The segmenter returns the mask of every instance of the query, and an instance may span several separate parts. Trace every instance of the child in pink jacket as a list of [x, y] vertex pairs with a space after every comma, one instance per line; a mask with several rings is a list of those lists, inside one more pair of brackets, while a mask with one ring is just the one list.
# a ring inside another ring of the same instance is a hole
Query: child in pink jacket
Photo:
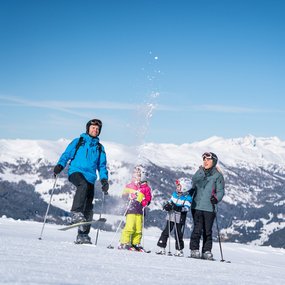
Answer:
[[121, 235], [120, 244], [118, 249], [126, 249], [131, 250], [144, 251], [143, 247], [140, 245], [142, 236], [143, 220], [143, 216], [144, 212], [143, 210], [146, 206], [150, 204], [152, 197], [151, 193], [151, 189], [148, 184], [146, 180], [146, 176], [144, 172], [142, 172], [140, 168], [135, 168], [135, 169], [131, 183], [127, 184], [123, 191], [123, 197], [128, 198], [129, 200], [128, 206], [126, 214], [126, 223]]

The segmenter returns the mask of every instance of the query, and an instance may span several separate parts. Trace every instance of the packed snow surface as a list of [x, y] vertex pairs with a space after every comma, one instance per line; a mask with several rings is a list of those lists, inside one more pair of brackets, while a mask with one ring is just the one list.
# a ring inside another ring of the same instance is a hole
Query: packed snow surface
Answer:
[[[214, 243], [213, 252], [217, 261], [206, 261], [187, 258], [189, 254], [189, 240], [185, 240], [185, 257], [159, 256], [155, 254], [156, 244], [160, 232], [155, 232], [150, 229], [146, 231], [143, 239], [145, 248], [153, 250], [149, 254], [136, 252], [124, 251], [116, 249], [120, 235], [108, 232], [100, 232], [97, 246], [93, 245], [76, 245], [73, 242], [77, 233], [75, 229], [64, 232], [59, 231], [60, 226], [49, 224], [45, 226], [42, 240], [38, 240], [42, 227], [42, 223], [26, 221], [17, 221], [3, 217], [0, 220], [0, 284], [41, 284], [56, 285], [60, 284], [71, 285], [85, 285], [98, 284], [102, 285], [155, 284], [161, 285], [172, 284], [209, 284], [214, 285], [239, 284], [268, 284], [272, 285], [285, 284], [285, 250], [267, 247], [262, 247], [228, 243], [222, 243], [224, 258], [232, 263], [220, 262], [221, 257], [218, 243]], [[92, 229], [90, 234], [94, 243], [96, 230]], [[115, 249], [106, 248], [111, 242]], [[174, 244], [172, 238], [171, 249], [174, 253]]]

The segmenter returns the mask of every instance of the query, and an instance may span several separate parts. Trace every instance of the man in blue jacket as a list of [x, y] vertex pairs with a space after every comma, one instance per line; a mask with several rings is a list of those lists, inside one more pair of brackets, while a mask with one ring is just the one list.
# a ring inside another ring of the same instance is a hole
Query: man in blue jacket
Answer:
[[[87, 221], [92, 221], [93, 217], [93, 209], [94, 187], [95, 182], [97, 179], [97, 170], [99, 173], [103, 193], [107, 194], [109, 189], [107, 165], [106, 154], [103, 145], [100, 144], [99, 137], [102, 127], [102, 122], [97, 119], [92, 119], [86, 125], [86, 133], [81, 134], [80, 138], [73, 139], [61, 156], [57, 164], [54, 168], [54, 175], [57, 176], [66, 166], [69, 161], [68, 180], [76, 187], [76, 191], [71, 209], [72, 219], [72, 223], [75, 223]], [[91, 240], [88, 234], [89, 234], [91, 225], [87, 226], [79, 227], [76, 243], [91, 243]]]
[[[203, 164], [192, 177], [193, 187], [191, 191], [193, 194], [193, 200], [191, 205], [194, 227], [191, 235], [190, 246], [191, 254], [190, 252], [190, 257], [208, 259], [213, 259], [212, 251], [212, 229], [216, 213], [216, 204], [221, 201], [224, 195], [224, 178], [221, 172], [216, 167], [218, 160], [217, 155], [211, 152], [207, 152], [202, 155], [203, 160]], [[199, 246], [201, 236], [203, 236], [202, 256], [200, 255]]]

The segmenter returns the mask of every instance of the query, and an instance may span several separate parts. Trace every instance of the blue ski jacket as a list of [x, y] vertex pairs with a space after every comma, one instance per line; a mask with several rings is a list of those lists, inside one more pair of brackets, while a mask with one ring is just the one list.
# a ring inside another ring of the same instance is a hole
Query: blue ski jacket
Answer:
[[177, 206], [181, 206], [182, 208], [182, 212], [186, 212], [190, 210], [190, 207], [192, 202], [192, 198], [187, 192], [186, 196], [185, 194], [179, 194], [175, 191], [176, 192], [173, 192], [171, 197], [169, 201], [170, 203], [172, 202]]
[[84, 133], [79, 136], [83, 138], [81, 143], [76, 153], [76, 147], [80, 139], [79, 137], [75, 139], [68, 145], [66, 149], [61, 156], [58, 162], [64, 169], [69, 161], [69, 167], [68, 174], [69, 176], [73, 173], [77, 172], [82, 173], [86, 180], [92, 184], [94, 184], [97, 179], [97, 169], [99, 173], [100, 180], [104, 179], [108, 179], [107, 161], [104, 147], [99, 142], [99, 137], [94, 138], [85, 133]]

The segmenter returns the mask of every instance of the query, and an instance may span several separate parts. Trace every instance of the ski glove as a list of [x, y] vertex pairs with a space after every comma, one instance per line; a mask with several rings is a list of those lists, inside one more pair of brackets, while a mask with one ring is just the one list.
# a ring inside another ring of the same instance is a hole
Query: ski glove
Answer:
[[181, 212], [182, 210], [182, 206], [178, 206], [173, 203], [172, 202], [172, 207], [174, 211]]
[[133, 192], [129, 194], [129, 198], [132, 200], [136, 200], [137, 198], [137, 193], [135, 192]]
[[218, 201], [216, 197], [215, 196], [211, 196], [210, 200], [212, 205], [214, 205], [218, 203]]
[[54, 176], [56, 176], [63, 170], [63, 166], [59, 164], [57, 164], [54, 168], [53, 173], [54, 171]]
[[173, 205], [170, 203], [168, 203], [164, 205], [163, 208], [164, 210], [168, 212], [173, 210]]
[[102, 179], [101, 182], [102, 187], [101, 185], [102, 192], [106, 195], [108, 195], [109, 185], [109, 183], [107, 179]]

